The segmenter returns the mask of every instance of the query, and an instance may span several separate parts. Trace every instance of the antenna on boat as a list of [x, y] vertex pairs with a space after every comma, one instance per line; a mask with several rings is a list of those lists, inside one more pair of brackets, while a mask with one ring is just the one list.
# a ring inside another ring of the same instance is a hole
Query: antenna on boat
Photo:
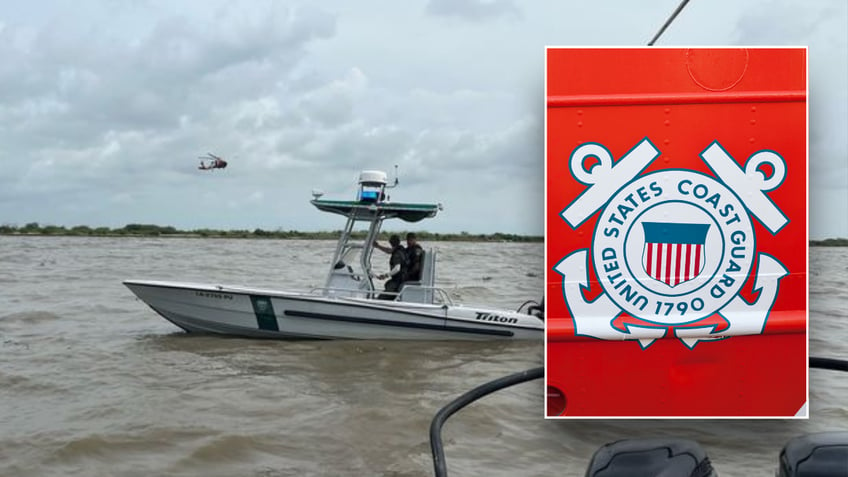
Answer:
[[385, 188], [393, 188], [397, 186], [399, 182], [398, 175], [398, 166], [396, 163], [394, 166], [395, 173], [395, 177], [394, 181], [392, 185], [386, 185]]

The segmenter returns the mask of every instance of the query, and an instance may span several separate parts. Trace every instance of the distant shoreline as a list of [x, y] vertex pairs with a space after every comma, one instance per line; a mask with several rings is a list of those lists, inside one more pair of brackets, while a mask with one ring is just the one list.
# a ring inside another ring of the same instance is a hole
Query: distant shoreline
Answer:
[[[21, 227], [6, 225], [0, 226], [0, 236], [74, 236], [97, 237], [137, 237], [208, 238], [325, 240], [337, 240], [342, 231], [311, 231], [281, 230], [269, 231], [257, 228], [253, 230], [229, 230], [201, 229], [186, 231], [169, 226], [161, 226], [146, 224], [129, 224], [121, 228], [76, 226], [69, 228], [51, 225], [41, 226], [35, 222]], [[483, 234], [474, 234], [466, 232], [452, 233], [438, 233], [423, 231], [416, 231], [419, 240], [428, 241], [502, 242], [538, 243], [544, 241], [544, 236], [539, 236], [501, 233]], [[809, 240], [809, 247], [848, 247], [848, 238], [830, 238], [821, 240]], [[382, 231], [379, 240], [386, 240], [390, 234], [406, 235], [406, 231]], [[364, 238], [367, 232], [360, 231], [352, 233], [355, 238]]]
[[[202, 229], [186, 231], [177, 229], [171, 226], [160, 226], [148, 224], [129, 224], [120, 228], [77, 226], [69, 227], [49, 225], [41, 226], [37, 223], [31, 223], [21, 227], [6, 225], [0, 226], [0, 236], [46, 236], [115, 237], [214, 238], [245, 239], [337, 240], [342, 231], [314, 231], [278, 230], [272, 231], [260, 229], [248, 230], [228, 230]], [[415, 231], [419, 240], [426, 241], [510, 242], [543, 242], [544, 237], [502, 233], [482, 234], [474, 234], [466, 232], [454, 233], [438, 233], [423, 231]], [[407, 231], [383, 231], [378, 239], [386, 241], [391, 234], [405, 235]], [[364, 239], [367, 232], [359, 231], [352, 234], [356, 238]]]
[[833, 247], [848, 247], [848, 239], [844, 238], [828, 238], [830, 239], [818, 240], [810, 240], [810, 246]]

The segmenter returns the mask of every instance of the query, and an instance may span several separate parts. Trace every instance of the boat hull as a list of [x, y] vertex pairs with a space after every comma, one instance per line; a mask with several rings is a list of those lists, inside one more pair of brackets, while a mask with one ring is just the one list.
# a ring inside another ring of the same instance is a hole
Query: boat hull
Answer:
[[504, 339], [543, 339], [544, 325], [538, 318], [513, 312], [471, 307], [435, 305], [366, 299], [345, 298], [247, 288], [155, 281], [128, 280], [123, 283], [138, 297], [164, 318], [188, 332], [213, 333], [256, 338], [289, 339], [376, 339], [399, 340], [481, 340]]

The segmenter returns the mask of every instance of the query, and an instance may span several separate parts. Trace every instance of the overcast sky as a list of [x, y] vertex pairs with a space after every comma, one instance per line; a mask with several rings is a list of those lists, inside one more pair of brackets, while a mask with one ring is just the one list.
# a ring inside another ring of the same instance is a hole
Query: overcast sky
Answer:
[[[183, 228], [334, 230], [342, 227], [339, 218], [318, 212], [309, 204], [311, 188], [323, 189], [329, 197], [352, 198], [358, 170], [399, 168], [401, 185], [392, 194], [393, 200], [443, 202], [441, 217], [415, 227], [440, 232], [543, 234], [543, 198], [544, 46], [549, 45], [644, 45], [675, 8], [679, 0], [564, 2], [494, 0], [334, 1], [290, 3], [282, 1], [46, 1], [4, 2], [0, 6], [0, 224], [122, 226], [128, 223], [152, 223]], [[848, 4], [844, 0], [692, 0], [657, 45], [809, 45], [811, 146], [811, 237], [848, 236]], [[198, 156], [210, 151], [230, 160], [226, 171], [197, 171]]]

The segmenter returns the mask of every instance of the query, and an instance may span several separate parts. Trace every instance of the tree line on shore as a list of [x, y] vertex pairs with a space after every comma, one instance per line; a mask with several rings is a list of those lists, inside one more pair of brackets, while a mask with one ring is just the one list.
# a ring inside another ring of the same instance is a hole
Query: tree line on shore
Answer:
[[[13, 225], [0, 225], [0, 235], [80, 236], [133, 237], [189, 237], [206, 238], [293, 239], [335, 240], [341, 235], [341, 230], [329, 231], [265, 230], [258, 228], [252, 230], [221, 230], [209, 229], [179, 230], [172, 226], [162, 226], [150, 224], [128, 224], [121, 228], [95, 227], [80, 225], [70, 227], [51, 225], [40, 225], [36, 221], [20, 227]], [[483, 234], [474, 234], [466, 232], [454, 233], [437, 233], [422, 231], [416, 231], [419, 240], [432, 241], [472, 241], [543, 242], [543, 236], [529, 236], [503, 233]], [[381, 234], [383, 241], [393, 232], [403, 236], [407, 231], [389, 231]], [[364, 239], [367, 232], [357, 231], [352, 234], [355, 238]]]
[[[40, 225], [36, 221], [20, 227], [13, 225], [0, 225], [0, 235], [92, 236], [173, 237], [222, 238], [252, 238], [335, 240], [340, 234], [341, 230], [331, 231], [264, 230], [260, 228], [252, 230], [230, 230], [198, 229], [186, 231], [177, 229], [172, 226], [161, 226], [150, 224], [128, 224], [121, 228], [93, 227], [82, 225], [70, 227], [51, 225]], [[429, 241], [454, 241], [541, 242], [545, 239], [541, 236], [530, 236], [504, 233], [482, 234], [472, 234], [467, 232], [453, 233], [437, 233], [422, 231], [415, 231], [419, 239]], [[810, 246], [848, 246], [848, 238], [829, 238], [822, 240], [810, 240]], [[382, 240], [393, 232], [403, 236], [407, 231], [382, 232]], [[352, 233], [354, 237], [362, 239], [366, 234], [365, 230]]]
[[830, 238], [822, 240], [811, 240], [810, 243], [811, 246], [841, 246], [843, 247], [848, 246], [848, 238]]

